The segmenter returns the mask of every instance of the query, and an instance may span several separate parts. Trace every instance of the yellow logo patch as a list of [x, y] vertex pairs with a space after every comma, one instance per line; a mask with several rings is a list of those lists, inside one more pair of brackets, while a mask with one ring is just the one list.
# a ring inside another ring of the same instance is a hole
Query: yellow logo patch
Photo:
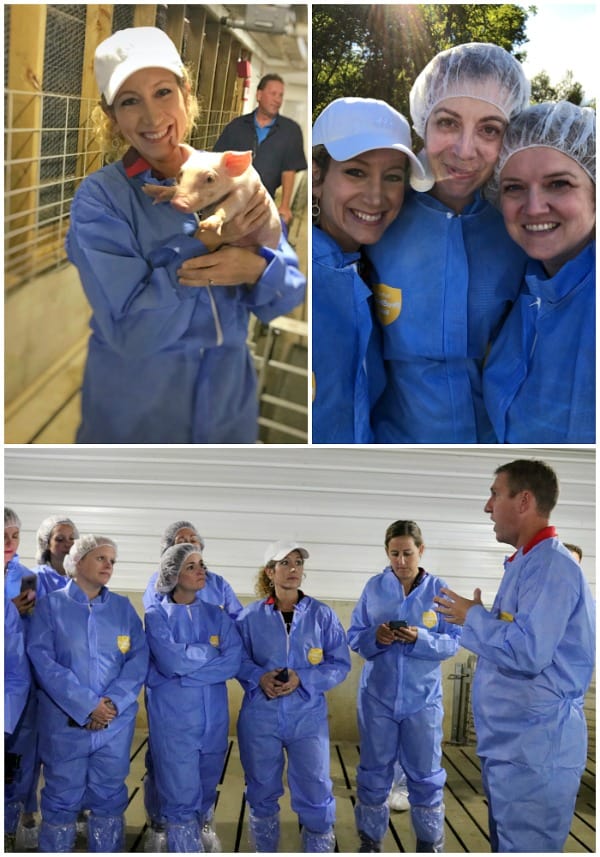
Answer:
[[220, 639], [218, 635], [212, 635], [209, 639], [209, 643], [214, 647], [218, 647], [220, 642]]
[[128, 652], [131, 647], [131, 643], [130, 636], [126, 635], [117, 636], [117, 645], [120, 652], [124, 654]]
[[323, 660], [323, 650], [320, 648], [311, 648], [308, 652], [307, 658], [309, 662], [314, 665], [320, 664]]
[[499, 614], [499, 618], [503, 621], [509, 622], [513, 622], [514, 621], [514, 617], [511, 613], [503, 612], [501, 611]]
[[375, 300], [375, 306], [377, 315], [380, 322], [383, 326], [389, 325], [398, 318], [402, 308], [402, 290], [380, 283], [373, 286], [373, 292]]
[[312, 372], [312, 401], [314, 401], [316, 396], [316, 379], [315, 374], [316, 373]]
[[422, 613], [422, 619], [423, 625], [427, 628], [432, 628], [437, 625], [438, 617], [434, 611], [430, 610]]

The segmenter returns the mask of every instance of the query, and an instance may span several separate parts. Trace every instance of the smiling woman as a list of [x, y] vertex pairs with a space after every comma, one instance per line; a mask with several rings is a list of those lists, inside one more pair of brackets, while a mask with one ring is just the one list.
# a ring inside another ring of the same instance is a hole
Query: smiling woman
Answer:
[[[509, 235], [527, 252], [530, 260], [520, 295], [494, 344], [484, 374], [484, 400], [500, 442], [594, 443], [596, 438], [595, 425], [595, 111], [565, 102], [538, 104], [523, 111], [511, 124], [506, 134], [495, 175], [495, 186]], [[560, 342], [560, 371], [556, 371], [556, 345]]]
[[382, 384], [382, 358], [371, 335], [372, 326], [370, 300], [371, 292], [363, 277], [360, 248], [378, 241], [397, 215], [403, 204], [408, 167], [422, 178], [423, 168], [412, 151], [409, 126], [405, 118], [386, 103], [375, 99], [341, 98], [330, 103], [316, 120], [313, 130], [313, 365], [313, 443], [367, 443], [372, 441], [370, 422], [371, 404]]
[[198, 109], [183, 64], [171, 39], [157, 27], [137, 27], [117, 31], [98, 46], [95, 55], [95, 74], [102, 99], [100, 105], [104, 143], [119, 153], [126, 146], [124, 156], [85, 178], [74, 198], [66, 246], [69, 258], [76, 266], [93, 313], [82, 395], [82, 417], [77, 443], [255, 443], [257, 434], [256, 376], [246, 341], [250, 311], [265, 323], [288, 312], [303, 300], [305, 283], [294, 252], [284, 238], [276, 249], [230, 246], [270, 219], [264, 191], [258, 190], [246, 210], [223, 227], [222, 234], [199, 232], [197, 214], [177, 211], [167, 202], [155, 205], [143, 191], [143, 184], [171, 185], [191, 149], [181, 145], [192, 126]]

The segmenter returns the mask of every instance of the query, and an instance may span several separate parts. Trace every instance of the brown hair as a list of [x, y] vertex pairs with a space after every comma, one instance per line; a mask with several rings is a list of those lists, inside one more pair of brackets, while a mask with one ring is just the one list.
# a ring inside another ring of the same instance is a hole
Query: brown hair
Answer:
[[551, 467], [541, 460], [529, 459], [520, 459], [500, 466], [495, 470], [495, 474], [506, 473], [511, 497], [524, 490], [528, 490], [534, 495], [538, 511], [542, 515], [549, 516], [557, 502], [559, 494], [559, 488], [557, 475]]
[[398, 520], [388, 526], [385, 535], [385, 545], [386, 551], [391, 540], [396, 537], [405, 536], [412, 537], [417, 547], [421, 547], [424, 543], [422, 533], [419, 527], [414, 521]]
[[275, 561], [271, 561], [259, 569], [257, 580], [255, 586], [255, 592], [259, 598], [267, 598], [274, 594], [274, 587], [272, 582], [266, 572], [266, 568], [275, 568]]

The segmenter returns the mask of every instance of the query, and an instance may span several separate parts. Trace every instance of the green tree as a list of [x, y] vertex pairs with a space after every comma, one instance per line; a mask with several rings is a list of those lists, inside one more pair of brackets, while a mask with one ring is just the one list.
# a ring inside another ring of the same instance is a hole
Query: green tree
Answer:
[[557, 85], [552, 85], [547, 71], [543, 70], [532, 78], [531, 83], [531, 101], [534, 103], [541, 103], [547, 101], [552, 101], [565, 100], [577, 105], [581, 105], [584, 97], [584, 92], [582, 84], [574, 80], [574, 73], [569, 69], [562, 80]]
[[528, 15], [536, 11], [534, 6], [526, 8], [510, 4], [460, 4], [374, 5], [314, 5], [312, 18], [313, 74], [313, 114], [314, 118], [332, 99], [343, 96], [376, 97], [386, 100], [407, 116], [409, 111], [408, 94], [416, 76], [428, 61], [438, 52], [454, 45], [471, 41], [488, 41], [501, 45], [522, 60], [525, 54], [518, 49], [526, 42], [525, 27]]

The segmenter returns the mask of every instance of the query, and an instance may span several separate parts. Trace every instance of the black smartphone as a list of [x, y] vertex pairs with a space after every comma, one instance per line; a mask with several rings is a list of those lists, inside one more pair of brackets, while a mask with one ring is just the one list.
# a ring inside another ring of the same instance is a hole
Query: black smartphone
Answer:
[[404, 620], [392, 620], [387, 624], [391, 630], [397, 630], [408, 627], [408, 623]]
[[35, 574], [31, 574], [29, 575], [24, 575], [21, 579], [21, 583], [20, 592], [22, 593], [31, 590], [35, 592], [37, 588], [37, 579]]
[[289, 679], [289, 675], [287, 667], [284, 668], [278, 673], [274, 677], [276, 681], [283, 683], [287, 682]]

